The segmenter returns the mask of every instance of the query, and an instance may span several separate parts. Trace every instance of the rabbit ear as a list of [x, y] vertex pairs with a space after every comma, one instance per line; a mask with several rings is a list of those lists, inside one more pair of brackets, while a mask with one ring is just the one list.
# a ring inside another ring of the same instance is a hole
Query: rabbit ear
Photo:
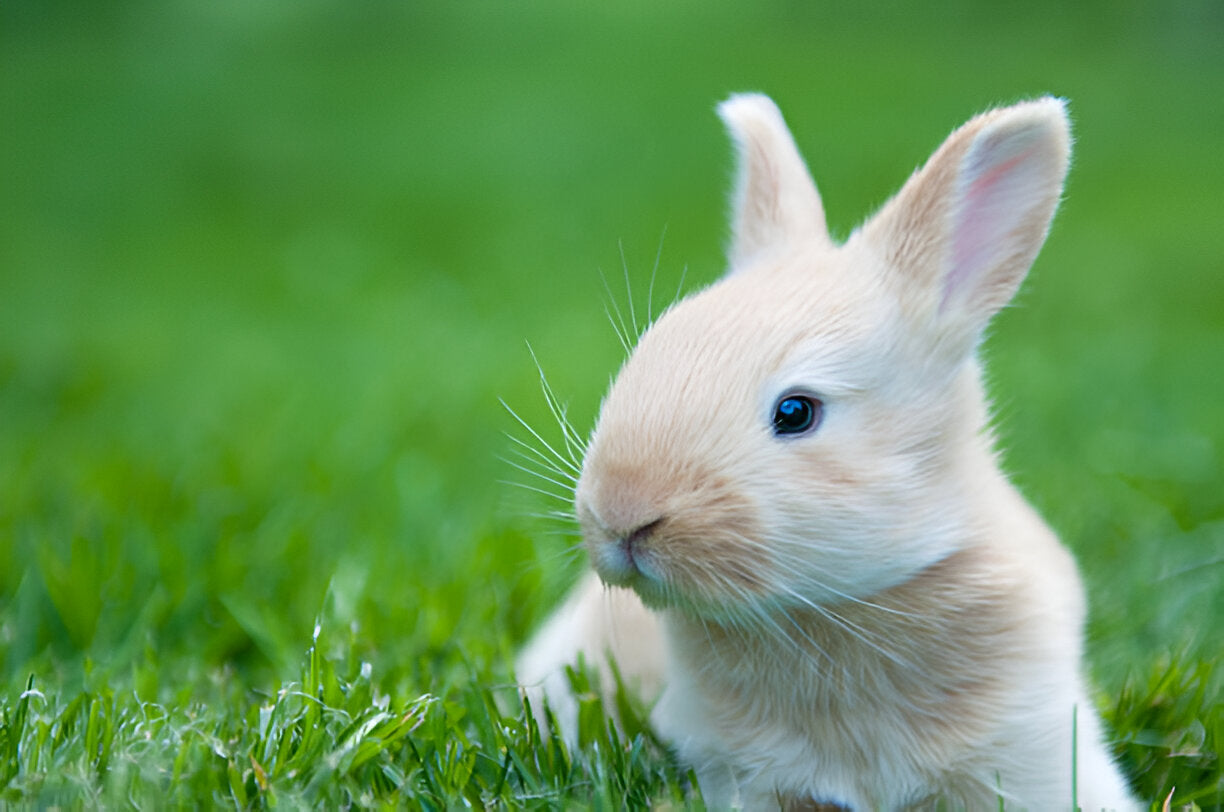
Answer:
[[951, 342], [957, 353], [971, 352], [989, 319], [1013, 297], [1043, 243], [1060, 196], [1069, 161], [1071, 138], [1063, 101], [1048, 97], [979, 115], [953, 133], [928, 162], [862, 230], [865, 242], [883, 254], [891, 275], [901, 279], [906, 311], [935, 327], [940, 343]]
[[728, 129], [738, 152], [738, 175], [733, 200], [733, 234], [729, 254], [731, 274], [746, 267], [755, 259], [801, 241], [829, 241], [820, 197], [778, 108], [768, 97], [758, 94], [733, 95], [718, 107], [718, 112]]

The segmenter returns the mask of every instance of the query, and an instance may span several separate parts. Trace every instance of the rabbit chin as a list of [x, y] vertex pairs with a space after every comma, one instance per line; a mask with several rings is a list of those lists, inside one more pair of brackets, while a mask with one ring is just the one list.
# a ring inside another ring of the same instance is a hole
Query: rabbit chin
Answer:
[[678, 609], [699, 616], [707, 616], [719, 609], [708, 601], [695, 601], [685, 593], [689, 592], [665, 577], [659, 566], [658, 557], [647, 551], [630, 552], [627, 544], [613, 540], [596, 544], [588, 544], [593, 569], [606, 586], [628, 588], [636, 593], [644, 605], [653, 610]]

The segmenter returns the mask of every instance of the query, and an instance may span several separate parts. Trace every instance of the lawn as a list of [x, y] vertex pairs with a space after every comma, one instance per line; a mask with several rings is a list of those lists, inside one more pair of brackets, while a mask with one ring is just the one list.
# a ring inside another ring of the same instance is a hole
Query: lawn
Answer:
[[688, 779], [632, 713], [624, 735], [605, 728], [593, 699], [585, 705], [581, 753], [532, 724], [510, 687], [513, 653], [582, 568], [567, 528], [534, 516], [557, 505], [505, 482], [526, 479], [506, 463], [516, 426], [499, 399], [556, 439], [531, 351], [579, 427], [587, 428], [623, 353], [604, 313], [610, 296], [643, 310], [657, 257], [656, 291], [699, 288], [721, 271], [730, 152], [712, 106], [733, 90], [766, 90], [781, 104], [823, 192], [833, 231], [843, 236], [892, 192], [953, 126], [988, 106], [1046, 92], [1068, 97], [1078, 140], [1066, 200], [1022, 296], [997, 322], [986, 349], [1006, 467], [1079, 557], [1091, 598], [1088, 655], [1118, 750], [1145, 799], [1224, 806], [1224, 384], [1224, 8], [1218, 2], [983, 5], [947, 0], [931, 4], [705, 3], [371, 3], [154, 0], [108, 4], [49, 2], [0, 5], [0, 804], [415, 806], [685, 803]]

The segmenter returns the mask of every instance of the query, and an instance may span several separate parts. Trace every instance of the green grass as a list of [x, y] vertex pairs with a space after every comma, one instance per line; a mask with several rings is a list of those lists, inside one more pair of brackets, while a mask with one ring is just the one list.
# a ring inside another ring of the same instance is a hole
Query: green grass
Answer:
[[1216, 101], [1224, 74], [1219, 3], [981, 6], [950, 0], [921, 8], [758, 2], [724, 8], [689, 2], [581, 8], [555, 0], [513, 4], [150, 2], [110, 4], [34, 3], [0, 5], [0, 804], [426, 806], [684, 803], [688, 781], [643, 727], [623, 737], [607, 729], [587, 699], [582, 753], [572, 754], [530, 722], [509, 686], [513, 653], [579, 570], [550, 526], [528, 517], [546, 506], [508, 487], [505, 399], [535, 425], [549, 425], [527, 340], [580, 425], [588, 425], [621, 353], [605, 317], [601, 273], [618, 280], [623, 254], [641, 305], [662, 233], [659, 290], [708, 283], [720, 268], [729, 150], [711, 107], [732, 90], [765, 89], [780, 102], [823, 190], [834, 231], [844, 235], [903, 180], [953, 126], [987, 105], [1049, 91], [1070, 98], [1078, 145], [1066, 202], [1019, 303], [1001, 318], [987, 347], [1008, 469], [1079, 556], [1092, 600], [1089, 660], [1121, 754], [1144, 798], [1220, 809], [1224, 628], [1224, 266], [1224, 106]]

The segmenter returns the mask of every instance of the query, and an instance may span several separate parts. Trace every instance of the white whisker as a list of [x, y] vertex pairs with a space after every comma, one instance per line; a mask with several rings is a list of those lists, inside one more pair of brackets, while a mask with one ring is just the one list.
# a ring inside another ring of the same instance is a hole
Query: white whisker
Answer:
[[662, 252], [667, 231], [667, 225], [665, 224], [662, 230], [650, 279], [648, 290], [647, 313], [647, 323], [646, 328], [647, 330], [654, 321], [653, 306], [653, 292], [655, 285], [657, 274], [660, 264]]
[[635, 343], [641, 337], [641, 332], [636, 317], [629, 273], [622, 240], [618, 240], [618, 245], [625, 284], [626, 294], [630, 320], [631, 325], [633, 329], [632, 334]]
[[563, 459], [559, 460], [553, 459], [522, 439], [506, 432], [506, 437], [516, 444], [510, 450], [516, 457], [565, 478], [577, 481], [576, 470]]
[[552, 510], [548, 511], [530, 512], [523, 514], [530, 518], [535, 518], [565, 522], [577, 523], [576, 517], [572, 511]]
[[607, 316], [616, 336], [627, 357], [632, 351], [632, 347], [627, 337], [621, 331], [611, 311], [605, 306], [604, 311]]
[[549, 409], [562, 431], [562, 434], [571, 463], [576, 469], [580, 464], [579, 460], [585, 453], [585, 444], [567, 419], [565, 407], [561, 404], [548, 382], [542, 366], [529, 342], [526, 346], [539, 373], [541, 386]]
[[682, 269], [680, 277], [675, 294], [670, 305], [673, 306], [682, 298], [683, 288], [688, 269], [687, 263]]
[[564, 489], [569, 489], [571, 486], [566, 483], [553, 478], [541, 472], [515, 462], [507, 458], [498, 456], [498, 459], [502, 462], [513, 467], [518, 470], [545, 482], [555, 485]]
[[630, 339], [633, 335], [625, 323], [623, 312], [619, 306], [606, 277], [601, 268], [599, 274], [608, 298], [609, 305], [605, 305], [605, 311], [627, 355], [631, 353], [634, 342]]
[[[881, 635], [870, 631], [825, 607], [821, 607], [816, 604], [811, 604], [812, 608], [833, 623], [889, 660], [903, 668], [913, 670], [916, 665], [871, 638], [881, 639]], [[890, 642], [887, 638], [883, 638], [885, 643]]]
[[507, 432], [505, 436], [518, 447], [510, 449], [522, 459], [541, 466], [556, 475], [567, 479], [574, 483], [577, 483], [577, 470], [563, 459], [559, 461], [552, 459], [535, 447], [516, 436]]
[[[827, 570], [820, 567], [806, 556], [801, 556], [779, 548], [783, 546], [800, 547], [808, 550], [810, 543], [775, 537], [767, 537], [767, 542], [752, 539], [737, 533], [735, 537], [737, 541], [760, 550], [779, 559], [783, 563], [790, 564], [792, 569], [813, 569], [824, 574], [829, 574]], [[914, 618], [919, 616], [909, 612], [875, 603], [869, 600], [855, 596], [831, 586], [826, 582], [805, 574], [805, 579], [819, 589], [830, 593], [843, 600], [862, 606], [902, 617]]]
[[554, 456], [558, 460], [563, 461], [566, 459], [508, 405], [505, 401], [499, 398], [500, 403], [529, 434]]
[[498, 480], [499, 484], [508, 485], [537, 493], [557, 500], [567, 504], [570, 502], [570, 496], [557, 494], [547, 490], [525, 483], [520, 482], [513, 480]]

